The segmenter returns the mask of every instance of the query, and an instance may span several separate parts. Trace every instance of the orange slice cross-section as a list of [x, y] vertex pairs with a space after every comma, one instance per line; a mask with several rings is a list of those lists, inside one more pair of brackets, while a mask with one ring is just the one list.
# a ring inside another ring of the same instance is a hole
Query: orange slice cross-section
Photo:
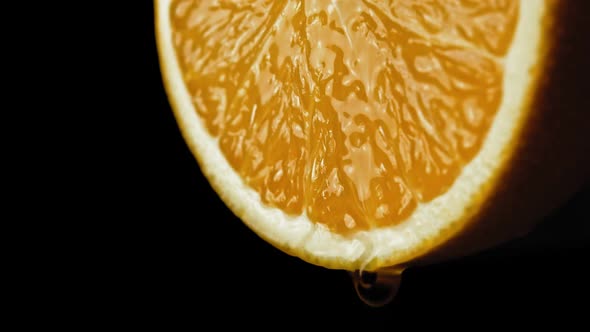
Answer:
[[550, 20], [561, 6], [550, 0], [364, 0], [354, 1], [318, 0], [158, 0], [158, 37], [164, 77], [179, 123], [205, 174], [230, 208], [258, 234], [285, 251], [324, 266], [345, 268], [372, 267], [409, 260], [451, 239], [469, 224], [476, 224], [484, 205], [498, 190], [501, 175], [513, 169], [517, 141], [523, 139], [538, 89], [540, 69], [548, 63], [542, 50], [549, 48]]

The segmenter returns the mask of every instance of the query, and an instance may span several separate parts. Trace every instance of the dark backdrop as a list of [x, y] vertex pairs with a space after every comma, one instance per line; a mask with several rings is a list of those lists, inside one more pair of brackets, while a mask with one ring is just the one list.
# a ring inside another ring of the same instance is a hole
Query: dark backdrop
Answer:
[[[546, 218], [531, 236], [477, 255], [427, 267], [411, 268], [405, 272], [400, 291], [392, 303], [380, 309], [370, 308], [358, 300], [347, 273], [314, 266], [278, 251], [248, 230], [222, 203], [205, 180], [183, 140], [177, 127], [161, 81], [153, 27], [153, 4], [149, 1], [135, 1], [131, 10], [119, 13], [124, 27], [117, 31], [117, 44], [105, 43], [108, 55], [121, 65], [110, 79], [117, 88], [105, 87], [104, 91], [112, 93], [115, 101], [109, 109], [103, 110], [117, 125], [116, 148], [108, 165], [118, 176], [109, 190], [113, 194], [109, 203], [122, 208], [113, 214], [117, 221], [112, 231], [124, 249], [118, 252], [116, 262], [107, 265], [106, 272], [118, 289], [110, 299], [113, 305], [130, 310], [105, 311], [109, 314], [124, 316], [133, 309], [140, 312], [136, 319], [148, 323], [152, 320], [191, 324], [197, 329], [202, 323], [232, 326], [237, 323], [243, 329], [262, 327], [296, 327], [313, 329], [318, 324], [338, 329], [365, 328], [369, 330], [393, 330], [403, 322], [419, 327], [425, 324], [456, 324], [475, 313], [485, 322], [498, 320], [508, 316], [543, 322], [557, 317], [564, 322], [582, 319], [587, 311], [590, 288], [587, 268], [590, 258], [583, 250], [590, 242], [589, 191], [581, 192], [562, 208]], [[446, 314], [443, 320], [431, 318], [433, 314]], [[103, 133], [106, 137], [115, 134], [106, 128]]]

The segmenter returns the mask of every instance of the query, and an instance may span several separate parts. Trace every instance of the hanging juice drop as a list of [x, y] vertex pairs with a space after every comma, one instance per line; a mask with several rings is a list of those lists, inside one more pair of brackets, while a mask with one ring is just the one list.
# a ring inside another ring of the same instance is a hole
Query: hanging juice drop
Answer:
[[357, 294], [364, 303], [372, 307], [380, 307], [386, 305], [394, 299], [399, 290], [401, 282], [402, 274], [405, 268], [400, 266], [395, 266], [391, 267], [383, 268], [373, 272], [365, 271], [359, 271], [351, 272], [354, 287]]

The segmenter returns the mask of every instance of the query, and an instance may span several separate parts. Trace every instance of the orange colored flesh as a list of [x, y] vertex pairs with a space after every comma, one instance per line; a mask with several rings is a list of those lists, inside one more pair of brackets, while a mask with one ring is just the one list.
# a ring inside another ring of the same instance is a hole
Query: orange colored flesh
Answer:
[[410, 215], [420, 202], [427, 202], [444, 193], [453, 183], [463, 168], [478, 152], [502, 99], [502, 59], [510, 45], [518, 16], [518, 2], [507, 0], [392, 0], [388, 1], [272, 0], [211, 1], [175, 0], [171, 7], [173, 42], [185, 81], [196, 109], [211, 135], [219, 138], [219, 147], [229, 162], [251, 188], [258, 192], [263, 202], [294, 215], [306, 212], [311, 220], [318, 222], [341, 234], [400, 223]]

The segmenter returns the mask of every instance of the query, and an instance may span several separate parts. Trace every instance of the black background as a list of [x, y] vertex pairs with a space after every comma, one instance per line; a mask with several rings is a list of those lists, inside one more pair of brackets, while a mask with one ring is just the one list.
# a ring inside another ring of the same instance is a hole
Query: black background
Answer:
[[[334, 329], [393, 330], [402, 323], [420, 327], [424, 324], [455, 324], [475, 314], [485, 322], [514, 317], [543, 322], [557, 318], [564, 322], [581, 321], [589, 306], [590, 281], [587, 269], [590, 258], [583, 250], [590, 242], [589, 191], [579, 193], [567, 204], [544, 220], [536, 231], [527, 237], [477, 255], [431, 266], [411, 268], [405, 271], [400, 291], [393, 302], [382, 308], [370, 308], [358, 300], [347, 273], [314, 266], [280, 252], [260, 239], [240, 222], [222, 203], [204, 178], [183, 140], [177, 127], [161, 81], [153, 25], [153, 3], [137, 1], [129, 11], [120, 9], [117, 20], [102, 24], [123, 23], [112, 40], [100, 44], [105, 57], [118, 64], [109, 82], [97, 96], [107, 97], [107, 106], [100, 113], [115, 127], [103, 129], [103, 137], [110, 137], [115, 143], [104, 166], [116, 175], [108, 183], [110, 194], [107, 203], [115, 208], [108, 217], [118, 219], [107, 230], [117, 244], [116, 260], [105, 262], [104, 275], [117, 289], [108, 296], [113, 309], [104, 311], [105, 315], [123, 317], [138, 311], [137, 319], [145, 323], [154, 320], [188, 324], [196, 328], [205, 323], [217, 324], [215, 329], [236, 324], [245, 329], [295, 327], [312, 329], [319, 324]], [[431, 317], [440, 313], [446, 317], [439, 320]]]

